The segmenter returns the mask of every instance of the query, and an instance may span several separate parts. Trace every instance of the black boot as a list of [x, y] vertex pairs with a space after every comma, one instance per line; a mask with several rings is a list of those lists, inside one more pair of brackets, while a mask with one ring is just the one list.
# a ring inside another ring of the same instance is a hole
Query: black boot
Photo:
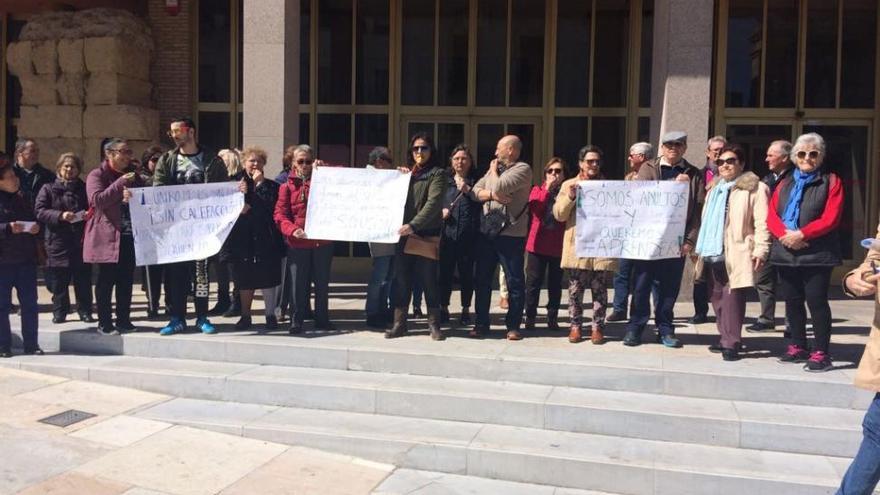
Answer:
[[560, 330], [558, 323], [558, 310], [548, 310], [547, 317], [547, 326], [548, 330], [552, 331], [556, 331]]
[[439, 341], [445, 340], [445, 337], [442, 332], [440, 327], [441, 309], [428, 309], [428, 326], [432, 340]]
[[231, 301], [227, 298], [219, 298], [217, 302], [214, 307], [210, 309], [208, 314], [211, 316], [220, 316], [225, 314], [229, 309], [231, 305]]
[[385, 331], [385, 338], [395, 338], [400, 337], [408, 333], [407, 322], [407, 308], [394, 308], [394, 319], [392, 328]]

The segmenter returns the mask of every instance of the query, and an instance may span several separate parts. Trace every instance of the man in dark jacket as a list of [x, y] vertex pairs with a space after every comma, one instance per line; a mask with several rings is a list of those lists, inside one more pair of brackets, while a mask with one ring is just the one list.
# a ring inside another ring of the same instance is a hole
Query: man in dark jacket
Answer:
[[[761, 313], [753, 324], [747, 327], [747, 331], [754, 332], [771, 331], [775, 330], [776, 283], [777, 271], [773, 264], [767, 263], [755, 274], [755, 287], [758, 293], [761, 306]], [[769, 186], [771, 195], [782, 180], [789, 176], [793, 167], [790, 157], [792, 145], [789, 141], [779, 140], [771, 143], [767, 151], [765, 160], [769, 169], [769, 173], [763, 177], [762, 181]]]
[[683, 242], [681, 248], [681, 257], [655, 260], [635, 260], [633, 270], [634, 284], [632, 309], [623, 343], [628, 346], [637, 346], [641, 344], [641, 336], [650, 314], [650, 298], [652, 287], [656, 283], [658, 295], [657, 308], [655, 312], [655, 323], [658, 333], [658, 342], [668, 347], [681, 347], [681, 341], [674, 336], [673, 310], [680, 288], [686, 256], [691, 254], [696, 243], [700, 227], [701, 212], [705, 194], [705, 185], [703, 172], [684, 159], [684, 154], [687, 148], [687, 136], [684, 132], [674, 131], [665, 134], [662, 139], [661, 155], [655, 161], [643, 163], [635, 180], [649, 180], [658, 181], [673, 180], [689, 183], [689, 190], [686, 223]]
[[55, 182], [56, 175], [52, 172], [44, 167], [39, 162], [39, 148], [34, 140], [28, 139], [20, 139], [16, 142], [15, 151], [15, 161], [14, 170], [20, 181], [21, 192], [29, 205], [33, 209], [37, 195], [44, 185]]
[[[217, 156], [216, 152], [198, 144], [196, 140], [196, 129], [192, 120], [185, 117], [172, 119], [168, 135], [175, 143], [176, 147], [162, 155], [157, 165], [153, 178], [153, 186], [159, 186], [221, 182], [228, 180], [227, 169], [222, 159]], [[217, 331], [207, 318], [208, 312], [209, 281], [207, 271], [207, 260], [196, 260], [165, 265], [167, 298], [169, 302], [168, 312], [172, 317], [168, 325], [160, 329], [160, 335], [169, 335], [186, 330], [186, 308], [188, 294], [195, 278], [194, 302], [196, 313], [196, 325], [204, 334], [213, 334]]]

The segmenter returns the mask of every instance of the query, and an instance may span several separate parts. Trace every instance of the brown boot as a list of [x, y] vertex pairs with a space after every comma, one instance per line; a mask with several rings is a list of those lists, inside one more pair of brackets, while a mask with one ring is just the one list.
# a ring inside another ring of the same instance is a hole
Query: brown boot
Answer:
[[525, 321], [525, 327], [524, 327], [526, 331], [531, 331], [535, 330], [536, 317], [527, 317]]
[[602, 330], [599, 326], [595, 325], [592, 328], [591, 339], [592, 345], [601, 345], [605, 343], [604, 336]]
[[440, 318], [440, 309], [428, 309], [428, 326], [432, 340], [439, 341], [445, 340], [445, 337], [442, 332], [439, 324]]
[[582, 340], [581, 333], [581, 327], [573, 324], [570, 328], [569, 338], [569, 342], [574, 343], [578, 343]]
[[547, 319], [547, 329], [551, 331], [558, 331], [560, 328], [558, 324], [558, 310], [548, 310]]
[[407, 307], [394, 309], [394, 319], [392, 328], [385, 331], [385, 338], [387, 339], [400, 337], [408, 333], [407, 322]]

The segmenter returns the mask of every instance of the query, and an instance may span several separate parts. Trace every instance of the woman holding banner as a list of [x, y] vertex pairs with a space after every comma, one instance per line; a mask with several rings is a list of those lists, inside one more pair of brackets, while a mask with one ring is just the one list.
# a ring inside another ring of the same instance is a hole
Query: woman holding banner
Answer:
[[393, 327], [385, 332], [385, 338], [395, 338], [407, 334], [407, 312], [410, 300], [413, 276], [419, 277], [423, 286], [428, 313], [428, 324], [432, 340], [444, 340], [439, 321], [440, 317], [438, 274], [439, 245], [442, 226], [443, 199], [446, 188], [446, 177], [440, 166], [433, 140], [428, 134], [420, 133], [413, 136], [409, 143], [410, 152], [406, 158], [411, 175], [409, 188], [405, 204], [403, 224], [398, 231], [401, 237], [394, 262], [393, 300], [395, 305]]
[[754, 285], [755, 272], [761, 269], [768, 256], [770, 243], [767, 222], [769, 188], [753, 172], [745, 172], [744, 151], [738, 145], [728, 144], [723, 148], [715, 161], [718, 168], [718, 175], [710, 182], [695, 251], [699, 258], [695, 268], [696, 276], [705, 281], [714, 312], [717, 316], [717, 324], [721, 343], [708, 347], [711, 352], [720, 352], [724, 361], [734, 361], [739, 359], [743, 320], [745, 316], [747, 291]]
[[583, 292], [589, 287], [592, 293], [593, 311], [591, 342], [595, 345], [604, 344], [604, 332], [607, 301], [607, 282], [612, 274], [608, 273], [616, 270], [616, 260], [607, 258], [579, 258], [576, 253], [577, 188], [580, 181], [591, 180], [604, 180], [601, 171], [603, 152], [598, 146], [586, 145], [579, 152], [579, 175], [562, 183], [552, 209], [553, 215], [557, 221], [565, 222], [565, 230], [562, 248], [561, 268], [568, 270], [569, 280], [569, 306], [570, 325], [569, 342], [578, 344], [581, 340], [583, 305]]
[[333, 241], [308, 239], [305, 232], [307, 207], [313, 167], [321, 166], [323, 162], [314, 160], [314, 152], [310, 146], [302, 144], [295, 148], [293, 155], [293, 167], [287, 181], [280, 189], [274, 213], [274, 220], [287, 246], [287, 262], [290, 267], [290, 275], [292, 287], [292, 296], [291, 323], [289, 329], [291, 335], [302, 333], [309, 294], [309, 282], [314, 281], [315, 299], [315, 329], [330, 330], [335, 328], [330, 321], [328, 308], [329, 302], [329, 282], [333, 252]]

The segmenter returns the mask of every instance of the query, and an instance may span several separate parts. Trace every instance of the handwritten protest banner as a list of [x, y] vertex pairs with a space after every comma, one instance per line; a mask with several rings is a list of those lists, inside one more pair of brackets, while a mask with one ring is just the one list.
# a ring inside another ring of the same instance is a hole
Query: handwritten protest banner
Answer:
[[600, 257], [648, 260], [678, 257], [683, 239], [687, 213], [689, 183], [670, 181], [580, 181], [578, 191], [576, 238], [576, 252], [579, 257]]
[[139, 266], [205, 259], [218, 253], [243, 208], [245, 196], [239, 191], [237, 182], [199, 184], [138, 188], [133, 189], [130, 203], [136, 262]]
[[321, 167], [313, 171], [308, 201], [305, 232], [308, 238], [315, 239], [366, 242], [395, 243], [400, 239], [397, 232], [402, 222], [410, 175], [391, 170], [341, 168], [334, 167]]

